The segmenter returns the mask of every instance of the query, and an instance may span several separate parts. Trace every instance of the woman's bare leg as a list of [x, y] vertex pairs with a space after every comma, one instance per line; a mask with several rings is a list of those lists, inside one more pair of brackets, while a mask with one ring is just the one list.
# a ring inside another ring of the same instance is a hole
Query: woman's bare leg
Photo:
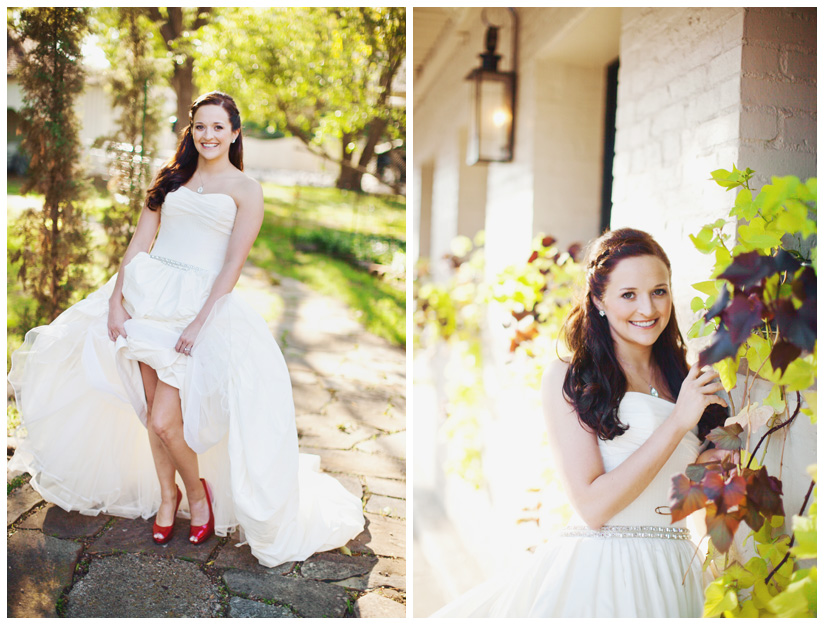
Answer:
[[150, 429], [158, 438], [184, 483], [191, 514], [191, 524], [196, 527], [205, 524], [209, 521], [209, 512], [206, 493], [200, 480], [197, 454], [187, 444], [184, 439], [180, 395], [178, 389], [158, 380], [155, 389], [151, 413]]
[[161, 489], [161, 504], [156, 516], [156, 523], [161, 526], [171, 526], [174, 522], [175, 505], [177, 501], [177, 494], [175, 477], [176, 473], [176, 468], [164, 445], [151, 427], [152, 419], [152, 410], [155, 392], [158, 381], [156, 371], [143, 362], [139, 363], [147, 404], [147, 416], [148, 434], [154, 462]]

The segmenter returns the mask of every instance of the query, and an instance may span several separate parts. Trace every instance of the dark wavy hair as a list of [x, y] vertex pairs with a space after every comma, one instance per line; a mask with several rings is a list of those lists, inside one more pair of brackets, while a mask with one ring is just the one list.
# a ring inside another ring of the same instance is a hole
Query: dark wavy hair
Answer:
[[[564, 379], [563, 390], [566, 398], [574, 407], [581, 423], [603, 440], [610, 440], [624, 433], [628, 427], [619, 421], [618, 406], [628, 387], [627, 379], [615, 353], [614, 344], [606, 318], [600, 315], [592, 299], [602, 299], [612, 271], [619, 262], [626, 258], [651, 255], [663, 261], [670, 274], [671, 268], [669, 260], [663, 249], [647, 232], [627, 228], [606, 232], [588, 245], [586, 284], [581, 297], [566, 317], [562, 332], [565, 343], [572, 352], [571, 362]], [[670, 396], [675, 399], [688, 372], [685, 344], [677, 324], [674, 307], [668, 323], [652, 347], [652, 354], [657, 369], [665, 379]], [[699, 423], [699, 437], [702, 441], [710, 431], [724, 422], [728, 412], [719, 405], [711, 404], [705, 411]]]
[[241, 130], [236, 139], [229, 147], [229, 161], [239, 169], [243, 171], [243, 142], [240, 113], [232, 97], [222, 92], [214, 91], [200, 96], [190, 107], [188, 125], [182, 132], [175, 154], [160, 170], [153, 184], [147, 193], [147, 209], [156, 210], [161, 208], [167, 194], [177, 189], [185, 183], [194, 175], [198, 160], [198, 153], [192, 137], [192, 127], [195, 114], [200, 107], [206, 105], [219, 105], [227, 111], [232, 130]]

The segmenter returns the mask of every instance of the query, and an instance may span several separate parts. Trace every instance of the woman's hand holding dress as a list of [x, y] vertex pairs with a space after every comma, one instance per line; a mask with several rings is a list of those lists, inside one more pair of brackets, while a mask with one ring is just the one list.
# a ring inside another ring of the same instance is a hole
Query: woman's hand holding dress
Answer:
[[197, 318], [196, 317], [184, 330], [181, 334], [175, 347], [175, 350], [180, 353], [186, 354], [190, 354], [195, 341], [204, 323]]
[[110, 301], [107, 326], [109, 338], [115, 342], [119, 336], [126, 337], [126, 332], [124, 326], [124, 322], [132, 318], [131, 317], [121, 302], [114, 302]]

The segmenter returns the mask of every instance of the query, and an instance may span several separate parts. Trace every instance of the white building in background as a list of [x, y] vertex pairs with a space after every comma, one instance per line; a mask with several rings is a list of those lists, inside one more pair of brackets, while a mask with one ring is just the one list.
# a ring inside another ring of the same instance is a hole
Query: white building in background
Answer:
[[[689, 306], [694, 282], [707, 279], [712, 263], [696, 252], [688, 237], [703, 225], [727, 216], [735, 198], [709, 180], [711, 170], [735, 165], [757, 171], [756, 189], [776, 175], [816, 176], [816, 8], [517, 8], [517, 58], [513, 60], [510, 18], [506, 8], [415, 8], [413, 12], [414, 54], [414, 259], [428, 258], [432, 280], [444, 280], [451, 272], [445, 256], [454, 237], [485, 230], [486, 274], [491, 278], [508, 265], [525, 262], [533, 239], [539, 232], [555, 236], [561, 248], [597, 237], [605, 227], [636, 227], [650, 232], [664, 247], [672, 261], [675, 304], [683, 334], [695, 317]], [[416, 353], [415, 468], [417, 544], [446, 600], [484, 574], [440, 580], [437, 571], [449, 569], [449, 542], [442, 541], [418, 503], [426, 504], [462, 529], [456, 543], [465, 543], [485, 574], [501, 568], [507, 548], [521, 547], [512, 530], [520, 513], [513, 491], [530, 485], [529, 477], [518, 482], [530, 454], [542, 451], [526, 441], [543, 431], [537, 398], [524, 389], [502, 383], [509, 338], [491, 309], [485, 334], [485, 375], [492, 404], [485, 422], [485, 454], [497, 468], [512, 468], [507, 478], [473, 494], [443, 471], [444, 443], [436, 435], [444, 419], [442, 377], [433, 373], [431, 353]], [[498, 49], [504, 69], [514, 66], [517, 76], [513, 162], [466, 165], [470, 92], [464, 77], [477, 66], [484, 47], [485, 22], [501, 25]], [[784, 450], [785, 510], [797, 512], [809, 480], [804, 468], [816, 459], [815, 429], [805, 420], [798, 420]]]

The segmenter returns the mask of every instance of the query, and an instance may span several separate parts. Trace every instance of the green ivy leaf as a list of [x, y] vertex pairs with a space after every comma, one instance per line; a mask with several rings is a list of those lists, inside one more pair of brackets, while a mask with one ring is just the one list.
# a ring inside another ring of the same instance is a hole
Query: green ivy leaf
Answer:
[[[791, 362], [786, 370], [779, 380], [774, 381], [787, 387], [786, 391], [789, 392], [806, 390], [814, 384], [816, 377], [816, 367], [812, 360], [814, 355], [809, 355], [804, 358], [799, 358]], [[770, 380], [774, 379], [772, 377], [764, 376]]]
[[736, 386], [737, 380], [737, 374], [740, 358], [735, 359], [728, 357], [714, 364], [714, 368], [720, 375], [720, 381], [723, 385], [726, 391], [730, 391]]
[[761, 250], [766, 251], [780, 246], [782, 234], [775, 229], [769, 227], [764, 219], [757, 216], [748, 223], [741, 225], [738, 229], [740, 243], [750, 250]]
[[754, 584], [752, 596], [755, 607], [762, 609], [767, 609], [773, 599], [773, 595], [770, 592], [768, 586], [764, 583], [764, 579], [757, 579]]
[[793, 529], [796, 543], [790, 550], [794, 557], [801, 559], [806, 559], [817, 558], [817, 533], [815, 520], [803, 516], [793, 515]]
[[755, 604], [752, 600], [745, 600], [742, 604], [740, 610], [735, 612], [734, 613], [733, 617], [740, 618], [757, 618], [760, 616]]
[[722, 580], [718, 579], [712, 582], [706, 589], [705, 594], [705, 601], [703, 617], [708, 618], [713, 617], [717, 617], [725, 611], [733, 610], [738, 604], [738, 599], [735, 591], [725, 585]]
[[785, 402], [781, 396], [781, 387], [775, 384], [766, 398], [762, 402], [763, 404], [772, 408], [775, 413], [781, 413], [785, 408]]
[[731, 216], [735, 216], [740, 219], [749, 220], [753, 219], [757, 212], [758, 207], [753, 202], [752, 192], [748, 189], [742, 189], [737, 195], [735, 205], [730, 214]]
[[715, 246], [712, 242], [714, 235], [713, 229], [709, 226], [704, 226], [696, 236], [690, 234], [689, 236], [696, 249], [703, 254], [708, 254], [714, 250]]
[[701, 297], [697, 296], [691, 300], [691, 310], [695, 313], [699, 311], [704, 309], [704, 301]]
[[812, 424], [817, 422], [817, 391], [804, 391], [802, 395], [808, 407], [802, 409], [802, 412], [809, 416]]
[[752, 586], [756, 580], [766, 578], [768, 574], [768, 567], [766, 562], [761, 558], [754, 556], [746, 562], [745, 567], [754, 577], [754, 582], [747, 586]]
[[[783, 591], [775, 596], [766, 607], [780, 618], [811, 617], [815, 616], [813, 609], [815, 605], [816, 583], [815, 578], [806, 577], [792, 583]], [[813, 603], [809, 602], [809, 597], [813, 597]]]
[[724, 246], [720, 246], [715, 249], [715, 254], [716, 262], [712, 269], [711, 276], [717, 277], [725, 271], [730, 265], [732, 261], [732, 257], [729, 251]]
[[811, 234], [816, 231], [816, 225], [812, 221], [808, 219], [808, 208], [801, 202], [793, 198], [789, 198], [784, 205], [785, 210], [779, 213], [775, 223], [776, 227], [780, 230], [790, 233], [800, 233], [804, 239]]
[[702, 293], [709, 296], [715, 300], [717, 298], [724, 281], [720, 280], [711, 280], [707, 281], [703, 281], [692, 284], [693, 288]]

